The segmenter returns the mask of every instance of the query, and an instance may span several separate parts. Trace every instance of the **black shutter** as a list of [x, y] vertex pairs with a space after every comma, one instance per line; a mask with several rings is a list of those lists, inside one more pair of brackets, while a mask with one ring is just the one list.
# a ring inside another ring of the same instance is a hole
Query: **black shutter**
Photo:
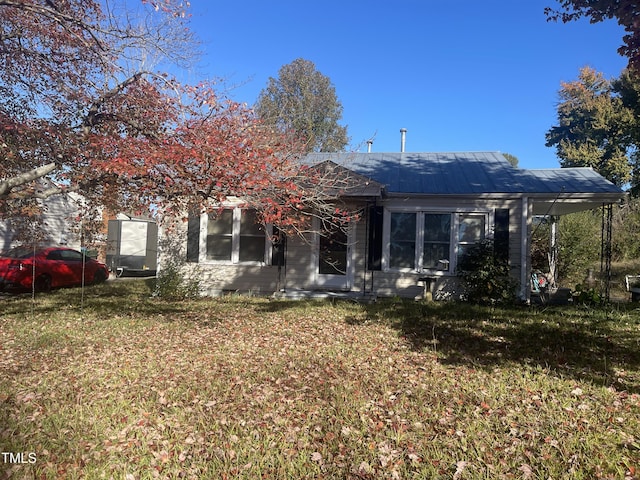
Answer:
[[188, 218], [187, 231], [187, 254], [186, 252], [187, 262], [198, 263], [199, 259], [200, 237], [200, 215], [197, 213], [190, 213]]
[[367, 266], [368, 270], [374, 270], [378, 271], [382, 269], [382, 258], [383, 242], [382, 238], [383, 228], [383, 215], [384, 211], [383, 207], [377, 206], [370, 206], [368, 214], [369, 223], [368, 242], [369, 249], [368, 250]]
[[495, 209], [494, 250], [495, 259], [502, 262], [509, 262], [509, 209]]
[[285, 265], [286, 237], [284, 233], [277, 227], [273, 225], [272, 240], [272, 252], [271, 265], [281, 267]]

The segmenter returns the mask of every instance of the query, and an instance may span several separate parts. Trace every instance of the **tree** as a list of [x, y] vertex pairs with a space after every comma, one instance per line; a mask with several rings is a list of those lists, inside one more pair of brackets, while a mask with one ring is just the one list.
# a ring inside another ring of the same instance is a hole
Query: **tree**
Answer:
[[169, 79], [162, 79], [151, 71], [151, 58], [163, 56], [179, 64], [189, 60], [181, 55], [187, 45], [192, 45], [193, 37], [182, 25], [185, 15], [182, 3], [165, 0], [158, 2], [142, 1], [143, 10], [136, 12], [116, 3], [102, 3], [92, 0], [70, 0], [63, 2], [28, 0], [0, 0], [0, 37], [3, 46], [0, 58], [0, 202], [7, 212], [7, 202], [16, 199], [42, 198], [61, 190], [52, 183], [34, 182], [47, 176], [65, 185], [81, 178], [76, 174], [84, 156], [100, 155], [89, 141], [93, 135], [111, 135], [110, 146], [121, 149], [132, 137], [158, 136], [160, 124], [144, 112], [155, 99], [144, 99], [145, 91], [158, 87]]
[[184, 214], [185, 210], [210, 210], [230, 196], [240, 197], [260, 211], [262, 220], [288, 226], [308, 219], [309, 204], [315, 204], [317, 211], [339, 217], [342, 211], [324, 204], [325, 189], [333, 180], [296, 162], [302, 152], [292, 137], [286, 139], [263, 126], [250, 109], [217, 95], [213, 82], [203, 82], [195, 86], [182, 84], [157, 68], [169, 61], [180, 66], [194, 59], [181, 53], [194, 51], [194, 39], [184, 23], [188, 3], [177, 0], [141, 1], [138, 9], [127, 8], [127, 4], [89, 0], [43, 1], [33, 0], [0, 0], [0, 178], [0, 216], [18, 215], [38, 208], [35, 200], [66, 190], [76, 190], [87, 199], [88, 209], [106, 206], [112, 211], [134, 211], [152, 208], [171, 214]]
[[511, 154], [507, 153], [502, 154], [513, 167], [517, 168], [519, 163], [519, 159], [515, 156]]
[[565, 23], [585, 17], [589, 18], [591, 23], [597, 23], [609, 19], [616, 19], [619, 25], [623, 26], [627, 34], [623, 36], [624, 45], [619, 48], [618, 52], [629, 59], [629, 66], [634, 69], [640, 68], [640, 23], [638, 19], [638, 4], [636, 0], [558, 0], [560, 11], [547, 6], [545, 10], [548, 20], [555, 21], [560, 20]]
[[602, 74], [589, 67], [585, 67], [580, 70], [578, 81], [562, 83], [559, 93], [560, 101], [557, 107], [558, 125], [552, 127], [546, 134], [546, 146], [556, 146], [557, 154], [563, 167], [587, 166], [593, 168], [618, 186], [627, 185], [632, 179], [632, 167], [630, 158], [627, 152], [629, 145], [629, 128], [633, 121], [632, 112], [624, 105], [620, 96], [615, 93], [611, 82], [605, 79]]
[[640, 145], [640, 70], [625, 69], [621, 74], [620, 77], [612, 82], [614, 92], [619, 96], [622, 103], [629, 113], [629, 117], [625, 123], [623, 132], [625, 136], [629, 154], [631, 160], [632, 176], [630, 193], [636, 197], [640, 195], [640, 152], [638, 148]]
[[280, 68], [277, 79], [270, 77], [266, 88], [261, 91], [255, 107], [258, 115], [265, 124], [273, 126], [280, 132], [293, 135], [304, 140], [306, 144], [306, 151], [331, 152], [342, 151], [348, 143], [347, 127], [339, 125], [343, 110], [330, 79], [319, 72], [311, 61], [300, 58]]

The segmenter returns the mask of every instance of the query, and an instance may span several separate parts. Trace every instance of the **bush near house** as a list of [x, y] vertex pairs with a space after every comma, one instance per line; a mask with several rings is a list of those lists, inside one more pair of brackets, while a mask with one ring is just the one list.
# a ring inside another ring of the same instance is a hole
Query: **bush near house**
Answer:
[[422, 303], [388, 300], [369, 305], [341, 302], [288, 302], [239, 297], [171, 302], [149, 296], [153, 286], [142, 281], [113, 281], [86, 291], [66, 290], [41, 297], [2, 298], [0, 318], [0, 452], [24, 453], [25, 463], [3, 463], [3, 478], [352, 478], [552, 478], [556, 479], [637, 478], [640, 467], [640, 312], [633, 303], [599, 309], [580, 307], [485, 307], [463, 303]]
[[465, 291], [465, 299], [473, 303], [484, 304], [505, 304], [514, 303], [517, 299], [516, 293], [517, 282], [510, 274], [510, 267], [507, 261], [496, 258], [494, 242], [491, 238], [485, 240], [471, 247], [462, 257], [458, 265], [458, 273]]

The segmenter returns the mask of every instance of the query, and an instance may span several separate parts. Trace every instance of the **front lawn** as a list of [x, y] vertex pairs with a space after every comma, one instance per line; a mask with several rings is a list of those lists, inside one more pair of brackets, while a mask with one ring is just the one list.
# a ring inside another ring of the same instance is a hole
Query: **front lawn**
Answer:
[[423, 304], [391, 299], [368, 305], [345, 302], [290, 302], [238, 297], [170, 303], [150, 298], [146, 281], [117, 281], [86, 289], [81, 307], [81, 291], [73, 288], [38, 297], [0, 298], [0, 469], [5, 478], [109, 478], [130, 480], [152, 478], [271, 478], [588, 479], [637, 479], [640, 466], [640, 311], [634, 303], [595, 310], [585, 307], [481, 308], [463, 304]]

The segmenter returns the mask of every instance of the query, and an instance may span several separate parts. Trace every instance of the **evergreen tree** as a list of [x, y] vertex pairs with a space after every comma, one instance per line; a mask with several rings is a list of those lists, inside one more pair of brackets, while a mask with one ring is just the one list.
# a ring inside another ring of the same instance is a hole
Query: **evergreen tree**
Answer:
[[278, 78], [269, 78], [267, 87], [261, 91], [255, 109], [258, 116], [265, 124], [274, 126], [280, 132], [293, 136], [306, 145], [306, 151], [327, 152], [343, 151], [348, 143], [347, 128], [338, 123], [342, 116], [343, 107], [337, 97], [335, 89], [329, 78], [318, 71], [311, 61], [300, 58], [280, 68]]

